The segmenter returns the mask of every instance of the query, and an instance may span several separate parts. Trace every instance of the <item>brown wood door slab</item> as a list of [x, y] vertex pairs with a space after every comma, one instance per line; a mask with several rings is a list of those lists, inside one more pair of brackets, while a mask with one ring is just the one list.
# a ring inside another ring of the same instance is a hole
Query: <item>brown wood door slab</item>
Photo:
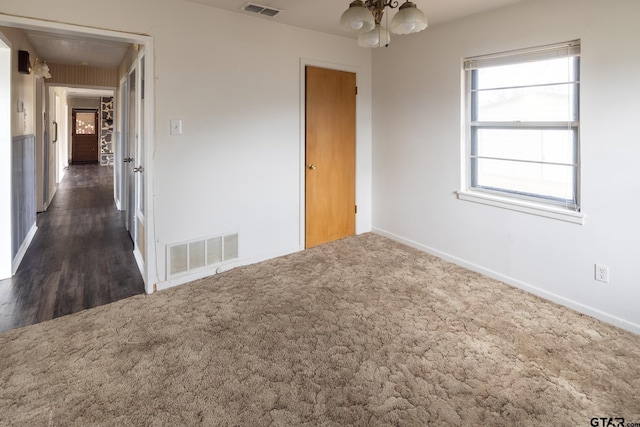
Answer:
[[98, 115], [97, 110], [79, 110], [74, 109], [72, 113], [72, 163], [93, 163], [98, 162]]
[[305, 241], [308, 248], [355, 234], [355, 150], [356, 128], [356, 75], [353, 73], [306, 66], [306, 215], [305, 222], [306, 226]]

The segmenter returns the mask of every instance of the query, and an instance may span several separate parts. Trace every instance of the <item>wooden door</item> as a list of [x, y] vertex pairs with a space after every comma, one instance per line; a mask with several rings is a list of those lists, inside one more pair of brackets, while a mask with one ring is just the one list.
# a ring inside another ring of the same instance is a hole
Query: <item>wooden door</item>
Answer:
[[72, 163], [98, 163], [98, 117], [97, 110], [84, 110], [74, 109], [72, 113]]
[[305, 222], [306, 226], [305, 241], [308, 248], [355, 234], [355, 178], [356, 100], [356, 75], [353, 73], [306, 66], [306, 215]]

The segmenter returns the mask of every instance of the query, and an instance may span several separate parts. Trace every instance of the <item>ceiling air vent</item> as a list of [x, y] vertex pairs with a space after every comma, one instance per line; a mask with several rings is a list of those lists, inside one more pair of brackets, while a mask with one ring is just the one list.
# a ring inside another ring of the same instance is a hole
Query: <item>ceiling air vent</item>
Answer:
[[253, 3], [247, 3], [243, 8], [244, 11], [255, 13], [263, 15], [270, 17], [274, 17], [282, 11], [265, 6], [264, 6]]

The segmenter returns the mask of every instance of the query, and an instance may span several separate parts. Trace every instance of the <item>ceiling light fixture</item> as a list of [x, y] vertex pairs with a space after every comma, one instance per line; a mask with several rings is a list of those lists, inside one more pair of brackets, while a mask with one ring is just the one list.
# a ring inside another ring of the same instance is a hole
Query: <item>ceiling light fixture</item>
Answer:
[[[362, 47], [374, 47], [387, 46], [390, 42], [390, 34], [381, 23], [386, 8], [397, 8], [399, 3], [395, 0], [354, 0], [346, 11], [341, 16], [339, 27], [346, 32], [358, 33], [358, 44]], [[422, 11], [411, 1], [405, 1], [392, 19], [390, 29], [394, 34], [410, 34], [424, 30], [428, 25], [426, 17]]]
[[37, 57], [33, 63], [32, 68], [32, 69], [35, 75], [43, 78], [47, 79], [51, 78], [51, 76], [47, 62], [43, 59], [38, 57], [38, 59]]

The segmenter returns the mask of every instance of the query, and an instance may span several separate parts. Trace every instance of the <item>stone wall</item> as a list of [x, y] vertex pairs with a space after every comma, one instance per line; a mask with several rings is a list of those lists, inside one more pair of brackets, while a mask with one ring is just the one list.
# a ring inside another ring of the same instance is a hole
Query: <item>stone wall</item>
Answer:
[[101, 117], [100, 124], [101, 122], [100, 141], [100, 165], [112, 165], [114, 161], [113, 142], [113, 108], [114, 106], [113, 97], [101, 97], [101, 106], [100, 111]]

